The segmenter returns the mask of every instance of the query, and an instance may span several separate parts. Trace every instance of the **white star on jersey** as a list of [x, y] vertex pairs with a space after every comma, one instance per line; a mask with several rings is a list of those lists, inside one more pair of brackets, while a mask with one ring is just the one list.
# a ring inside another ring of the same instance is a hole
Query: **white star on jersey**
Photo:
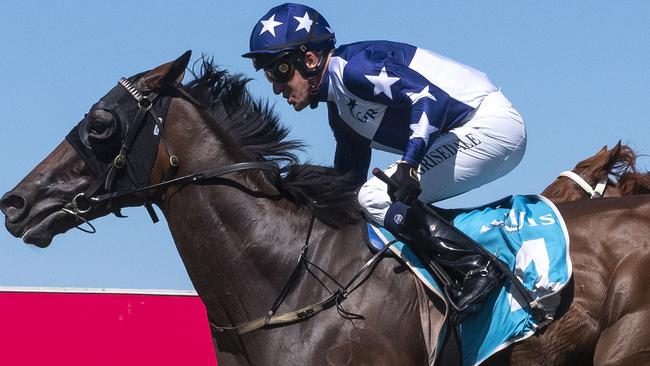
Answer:
[[430, 93], [429, 89], [429, 85], [427, 85], [423, 90], [417, 93], [414, 92], [406, 93], [408, 97], [412, 100], [412, 104], [414, 104], [421, 99], [425, 98], [429, 98], [433, 100], [433, 101], [437, 101], [437, 99]]
[[298, 27], [296, 28], [296, 32], [301, 29], [305, 29], [307, 33], [308, 31], [309, 33], [312, 23], [313, 25], [313, 21], [309, 18], [309, 16], [307, 12], [305, 12], [305, 16], [301, 17], [294, 16], [294, 20], [295, 18], [299, 23]]
[[274, 16], [275, 18], [275, 14], [273, 14], [269, 19], [259, 21], [262, 23], [263, 27], [260, 33], [261, 36], [265, 31], [267, 31], [273, 35], [274, 38], [275, 36], [275, 27], [276, 27], [283, 24], [283, 23], [275, 21]]
[[425, 112], [423, 112], [421, 117], [417, 124], [411, 124], [410, 127], [413, 132], [411, 138], [419, 137], [422, 138], [427, 139], [435, 132], [439, 129], [429, 124], [428, 118]]
[[388, 77], [385, 65], [381, 70], [379, 75], [376, 76], [372, 75], [364, 75], [374, 86], [374, 95], [379, 95], [377, 94], [383, 93], [391, 99], [393, 99], [391, 91], [390, 86], [400, 80], [398, 77]]

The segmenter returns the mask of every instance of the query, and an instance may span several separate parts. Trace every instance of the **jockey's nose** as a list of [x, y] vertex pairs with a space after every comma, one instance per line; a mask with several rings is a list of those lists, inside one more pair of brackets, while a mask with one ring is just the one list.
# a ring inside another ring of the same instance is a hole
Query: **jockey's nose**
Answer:
[[284, 89], [285, 84], [283, 83], [279, 83], [274, 81], [272, 84], [274, 94], [277, 95], [281, 94]]
[[6, 215], [8, 222], [14, 223], [20, 220], [26, 211], [27, 201], [21, 196], [8, 191], [0, 200], [0, 211]]

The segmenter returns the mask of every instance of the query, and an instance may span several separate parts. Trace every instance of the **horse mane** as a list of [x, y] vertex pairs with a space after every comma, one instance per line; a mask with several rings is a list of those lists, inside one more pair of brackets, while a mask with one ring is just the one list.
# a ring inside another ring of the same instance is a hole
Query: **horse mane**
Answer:
[[[280, 180], [264, 172], [270, 182], [274, 183], [279, 191], [299, 208], [306, 207], [313, 209], [317, 218], [327, 225], [336, 228], [359, 221], [362, 217], [356, 198], [356, 186], [349, 175], [342, 175], [332, 168], [300, 163], [296, 153], [305, 147], [301, 141], [287, 139], [289, 129], [281, 125], [278, 116], [267, 101], [263, 102], [252, 97], [245, 85], [251, 80], [240, 74], [231, 74], [215, 65], [211, 59], [203, 56], [190, 71], [194, 79], [183, 85], [183, 89], [191, 96], [200, 103], [209, 117], [209, 121], [220, 134], [225, 134], [239, 149], [244, 158], [249, 161], [269, 161], [277, 164], [281, 172]], [[199, 72], [194, 70], [200, 61]]]

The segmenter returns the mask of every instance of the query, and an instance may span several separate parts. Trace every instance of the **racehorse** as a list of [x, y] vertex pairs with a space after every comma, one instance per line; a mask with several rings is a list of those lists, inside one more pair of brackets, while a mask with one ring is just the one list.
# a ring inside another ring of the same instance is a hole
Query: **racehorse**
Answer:
[[[156, 204], [164, 214], [190, 278], [208, 311], [220, 365], [428, 365], [429, 357], [417, 300], [418, 285], [402, 264], [390, 257], [369, 263], [366, 227], [347, 179], [326, 168], [298, 164], [291, 149], [302, 146], [297, 142], [285, 139], [288, 130], [280, 126], [271, 109], [250, 97], [245, 87], [247, 80], [214, 67], [210, 61], [204, 60], [201, 74], [184, 86], [179, 84], [189, 60], [188, 52], [176, 60], [122, 81], [98, 102], [60, 145], [0, 200], [7, 230], [27, 243], [46, 247], [55, 235], [126, 206]], [[574, 284], [565, 290], [569, 310], [537, 336], [507, 348], [486, 363], [495, 365], [580, 364], [618, 365], [648, 362], [650, 306], [646, 285], [650, 280], [650, 196], [639, 196], [595, 201], [582, 200], [558, 206], [568, 227], [574, 268]], [[444, 303], [434, 303], [430, 322], [436, 330], [443, 318]], [[143, 147], [154, 135], [158, 137], [153, 147]], [[272, 315], [284, 312], [288, 314], [286, 322]], [[358, 272], [365, 263], [369, 264], [367, 272]]]
[[562, 172], [541, 194], [555, 202], [566, 202], [586, 198], [615, 197], [650, 193], [650, 172], [638, 172], [636, 165], [637, 155], [633, 149], [619, 141], [610, 151], [606, 145], [594, 155], [577, 163], [571, 172]]

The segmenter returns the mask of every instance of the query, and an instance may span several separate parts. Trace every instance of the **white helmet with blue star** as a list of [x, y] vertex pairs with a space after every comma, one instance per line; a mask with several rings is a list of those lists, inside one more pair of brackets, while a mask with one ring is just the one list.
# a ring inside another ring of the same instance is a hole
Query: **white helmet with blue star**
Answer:
[[314, 9], [308, 6], [292, 3], [286, 3], [270, 9], [256, 24], [251, 34], [250, 41], [250, 52], [241, 56], [253, 59], [254, 69], [259, 70], [279, 59], [293, 52], [319, 51], [333, 49], [335, 44], [335, 35], [330, 28], [328, 22]]

